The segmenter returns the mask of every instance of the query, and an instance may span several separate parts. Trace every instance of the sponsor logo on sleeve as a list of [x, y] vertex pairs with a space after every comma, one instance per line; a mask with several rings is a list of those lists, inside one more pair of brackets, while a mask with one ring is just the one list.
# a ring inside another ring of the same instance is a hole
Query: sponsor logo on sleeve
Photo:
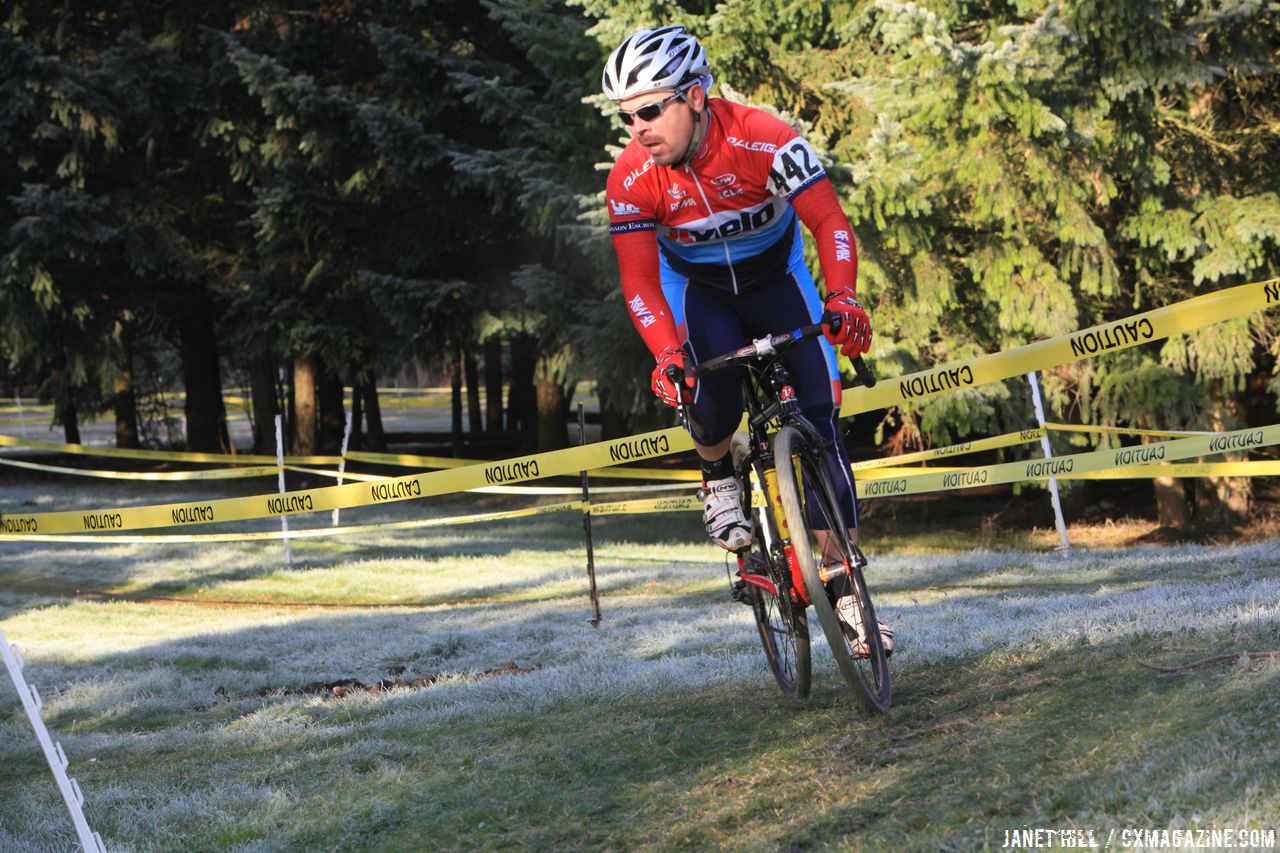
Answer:
[[628, 304], [641, 326], [646, 328], [657, 322], [657, 318], [646, 305], [640, 295], [636, 295]]
[[750, 141], [741, 139], [730, 135], [727, 140], [731, 146], [742, 148], [748, 151], [771, 154], [777, 152], [777, 145], [768, 142], [760, 141]]
[[639, 167], [631, 172], [623, 181], [623, 186], [625, 190], [630, 190], [636, 181], [653, 167], [654, 162], [651, 158]]
[[636, 205], [626, 202], [614, 200], [610, 200], [611, 212], [613, 216], [631, 216], [640, 215], [642, 211]]
[[619, 222], [611, 224], [609, 228], [609, 234], [617, 234], [641, 231], [652, 231], [656, 229], [656, 223], [652, 220], [646, 220], [642, 221], [635, 221]]
[[852, 256], [851, 237], [849, 231], [840, 230], [834, 231], [834, 237], [836, 245], [836, 261], [851, 261]]

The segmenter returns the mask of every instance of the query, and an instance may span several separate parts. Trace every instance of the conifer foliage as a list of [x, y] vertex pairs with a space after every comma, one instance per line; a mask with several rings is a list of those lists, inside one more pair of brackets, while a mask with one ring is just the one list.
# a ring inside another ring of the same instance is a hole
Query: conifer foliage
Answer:
[[[453, 355], [496, 333], [533, 350], [543, 447], [564, 442], [558, 426], [576, 380], [597, 377], [612, 432], [652, 425], [645, 354], [622, 311], [602, 210], [603, 173], [627, 137], [598, 92], [599, 68], [608, 52], [634, 28], [679, 22], [707, 44], [720, 95], [770, 109], [794, 124], [822, 153], [859, 239], [861, 292], [876, 324], [875, 366], [887, 376], [1063, 333], [1216, 288], [1275, 275], [1280, 264], [1279, 10], [1264, 0], [1001, 0], [899, 2], [538, 0], [325, 2], [297, 7], [215, 0], [198, 7], [127, 0], [105, 7], [75, 0], [61, 4], [11, 3], [0, 36], [1, 138], [10, 156], [0, 167], [0, 346], [11, 376], [38, 383], [67, 419], [119, 403], [126, 355], [179, 344], [187, 384], [220, 381], [216, 368], [247, 352], [269, 364], [308, 363], [321, 375], [359, 384], [411, 358]], [[1044, 378], [1050, 406], [1059, 417], [1110, 424], [1217, 428], [1273, 412], [1280, 333], [1263, 316], [1059, 370]], [[1028, 425], [1026, 385], [1011, 382], [940, 397], [890, 414], [881, 427], [899, 443], [941, 442]], [[217, 444], [216, 423], [197, 432]], [[217, 422], [216, 409], [187, 413]]]

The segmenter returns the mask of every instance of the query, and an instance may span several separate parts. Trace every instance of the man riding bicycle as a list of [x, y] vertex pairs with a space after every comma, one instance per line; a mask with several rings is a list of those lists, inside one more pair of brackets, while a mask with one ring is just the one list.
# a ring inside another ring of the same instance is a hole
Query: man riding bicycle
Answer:
[[[850, 463], [838, 429], [841, 383], [833, 345], [852, 358], [867, 351], [873, 334], [868, 316], [856, 297], [856, 248], [849, 222], [813, 148], [788, 125], [763, 111], [707, 96], [712, 78], [704, 47], [681, 26], [635, 31], [610, 54], [603, 72], [603, 92], [619, 105], [618, 114], [633, 137], [610, 172], [606, 190], [612, 240], [617, 254], [623, 292], [633, 322], [656, 360], [651, 388], [669, 406], [688, 405], [690, 433], [701, 462], [705, 526], [713, 542], [734, 553], [751, 546], [754, 530], [745, 513], [729, 447], [743, 411], [740, 368], [731, 368], [675, 384], [667, 374], [671, 366], [684, 370], [704, 359], [740, 347], [744, 340], [820, 321], [825, 305], [803, 259], [802, 222], [814, 236], [827, 289], [825, 308], [840, 320], [823, 326], [825, 335], [788, 350], [784, 358], [794, 378], [801, 410], [831, 445], [839, 500], [854, 543], [857, 537], [857, 508]], [[855, 635], [862, 634], [850, 596], [839, 599], [836, 610]], [[886, 650], [892, 649], [892, 631], [881, 625]]]

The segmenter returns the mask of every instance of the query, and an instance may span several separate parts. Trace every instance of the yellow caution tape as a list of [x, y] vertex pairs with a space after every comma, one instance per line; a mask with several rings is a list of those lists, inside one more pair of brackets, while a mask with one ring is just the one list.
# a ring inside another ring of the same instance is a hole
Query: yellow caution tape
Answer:
[[[581, 486], [571, 487], [542, 486], [487, 486], [466, 490], [471, 493], [526, 495], [559, 495], [580, 494], [582, 490]], [[666, 484], [604, 487], [600, 486], [592, 486], [589, 491], [594, 494], [621, 493], [631, 493], [680, 490], [689, 488], [691, 484], [684, 482]], [[315, 474], [336, 479], [343, 478], [364, 482], [373, 482], [390, 479], [379, 475], [357, 474], [286, 465], [286, 469], [304, 473]], [[695, 476], [700, 480], [700, 473], [693, 472]]]
[[383, 475], [364, 474], [347, 471], [341, 472], [320, 468], [305, 467], [286, 464], [284, 469], [298, 473], [310, 474], [333, 479], [343, 479], [355, 482], [376, 482], [391, 479]]
[[585, 505], [580, 501], [572, 501], [531, 508], [442, 518], [325, 528], [311, 528], [243, 533], [148, 535], [42, 534], [7, 534], [0, 537], [4, 541], [55, 542], [63, 543], [166, 544], [198, 542], [223, 542], [313, 538], [456, 525], [550, 514], [571, 511], [581, 511]]
[[[369, 452], [356, 451], [347, 453], [348, 460], [377, 464], [432, 469], [445, 469], [487, 464], [484, 460]], [[700, 471], [644, 468], [605, 467], [588, 470], [588, 476], [621, 479], [701, 481]], [[647, 436], [633, 436], [642, 439]]]
[[378, 504], [463, 491], [484, 486], [503, 485], [579, 472], [583, 467], [592, 468], [639, 459], [651, 458], [692, 448], [691, 439], [683, 429], [674, 428], [650, 434], [477, 465], [383, 480], [375, 483], [355, 483], [285, 493], [140, 507], [30, 514], [7, 514], [0, 518], [0, 533], [73, 533], [141, 529], [235, 521]]
[[873, 388], [857, 386], [845, 390], [841, 416], [917, 402], [944, 393], [973, 387], [1159, 340], [1216, 324], [1280, 304], [1280, 278], [1225, 289], [1066, 335], [967, 360], [944, 365], [891, 380], [882, 380]]
[[[684, 511], [700, 511], [704, 505], [695, 495], [675, 498], [647, 499], [589, 504], [573, 501], [532, 508], [453, 517], [328, 528], [314, 528], [246, 533], [130, 535], [61, 534], [3, 534], [0, 539], [7, 541], [45, 542], [56, 543], [169, 544], [199, 542], [224, 542], [313, 538], [454, 525], [535, 516], [589, 508], [593, 515], [643, 514]], [[1280, 476], [1280, 460], [1229, 463], [1152, 464], [1131, 466], [1098, 471], [1058, 474], [1058, 479], [1142, 479], [1158, 477]], [[980, 469], [901, 469], [901, 476], [909, 477], [920, 474], [932, 474]], [[880, 469], [870, 473], [877, 475], [892, 473], [890, 469]], [[754, 500], [762, 502], [765, 498], [757, 491]]]
[[1164, 477], [1181, 478], [1280, 476], [1280, 461], [1259, 460], [1253, 461], [1205, 463], [1157, 464], [1125, 467], [1073, 475], [1064, 475], [1059, 479], [1144, 479]]
[[592, 516], [601, 515], [668, 512], [672, 511], [703, 510], [703, 504], [701, 500], [693, 496], [685, 497], [650, 499], [605, 503], [591, 503], [590, 512]]
[[349, 451], [345, 457], [349, 460], [369, 463], [429, 469], [446, 469], [464, 467], [471, 465], [483, 464], [484, 460], [402, 454], [366, 452], [362, 451]]
[[589, 476], [600, 478], [626, 479], [663, 480], [688, 483], [693, 482], [700, 483], [702, 478], [701, 471], [696, 469], [682, 470], [675, 469], [629, 468], [615, 467], [595, 469], [588, 471]]
[[[693, 445], [684, 429], [674, 428], [581, 447], [370, 483], [358, 483], [281, 494], [136, 508], [4, 516], [3, 533], [66, 533], [132, 529], [241, 520], [382, 503], [573, 473], [689, 450]], [[844, 416], [999, 380], [1160, 339], [1227, 320], [1280, 303], [1280, 279], [1223, 290], [1076, 333], [886, 381], [873, 388], [849, 388], [842, 412]], [[1054, 476], [1075, 457], [1083, 465], [1090, 454], [1080, 456], [946, 472], [908, 478], [880, 479], [864, 484], [867, 497], [893, 494], [900, 480], [910, 479], [914, 490], [929, 491], [924, 482], [946, 476], [950, 488], [1038, 478], [1031, 474], [1017, 477], [1016, 470], [1042, 464]], [[225, 462], [249, 462], [251, 457], [116, 450], [112, 455]], [[0, 436], [0, 444], [39, 446], [43, 444]], [[1209, 438], [1189, 438], [1176, 441], [1220, 441], [1249, 431]], [[1097, 451], [1099, 461], [1105, 454], [1122, 451]], [[981, 482], [966, 482], [980, 476], [988, 478]], [[1203, 455], [1203, 449], [1186, 455]]]
[[124, 472], [71, 468], [33, 463], [0, 457], [0, 465], [26, 469], [94, 478], [145, 481], [181, 481], [234, 479], [266, 476], [278, 474], [277, 466], [262, 466], [174, 472]]
[[1183, 437], [1199, 435], [1209, 435], [1215, 433], [1208, 431], [1168, 431], [1070, 424], [1045, 423], [1045, 430], [1055, 431], [1133, 435], [1168, 438], [1173, 437]]
[[[472, 493], [526, 495], [581, 494], [581, 487], [523, 486], [492, 486], [467, 490]], [[689, 483], [669, 483], [665, 484], [626, 486], [613, 486], [607, 487], [593, 486], [589, 489], [591, 494], [603, 494], [686, 491], [692, 487]]]
[[931, 471], [915, 476], [866, 481], [856, 484], [859, 498], [886, 497], [1018, 482], [1060, 478], [1092, 472], [1215, 454], [1250, 450], [1280, 443], [1280, 424], [1217, 434], [1213, 436], [1197, 436], [1121, 449], [1107, 449], [1065, 456], [946, 471]]
[[[74, 444], [59, 444], [0, 435], [0, 446], [21, 447], [68, 454], [150, 460], [200, 462], [241, 465], [250, 464], [275, 464], [277, 459], [273, 456], [247, 454], [243, 455], [96, 447]], [[337, 456], [288, 456], [285, 461], [297, 464], [338, 464], [342, 458]]]
[[851, 464], [851, 470], [861, 471], [888, 466], [895, 466], [913, 462], [943, 458], [1038, 441], [1044, 434], [1044, 430], [1036, 428], [984, 439], [962, 442], [958, 444], [905, 454], [857, 462]]

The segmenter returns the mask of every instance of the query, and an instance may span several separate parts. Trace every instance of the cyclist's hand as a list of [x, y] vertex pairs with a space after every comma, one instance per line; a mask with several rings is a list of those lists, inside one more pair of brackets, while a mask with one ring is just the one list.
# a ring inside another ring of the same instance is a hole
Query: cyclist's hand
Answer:
[[827, 311], [839, 317], [840, 323], [822, 324], [825, 337], [846, 356], [853, 358], [869, 351], [872, 335], [872, 328], [868, 315], [854, 296], [846, 291], [837, 291], [828, 295], [825, 306]]
[[[659, 354], [652, 376], [652, 391], [666, 404], [673, 407], [680, 406], [679, 390], [666, 371], [673, 366], [683, 371], [687, 371], [691, 364], [683, 348], [670, 347]], [[691, 404], [693, 401], [691, 392], [695, 384], [695, 379], [685, 377], [683, 395], [685, 404]]]

